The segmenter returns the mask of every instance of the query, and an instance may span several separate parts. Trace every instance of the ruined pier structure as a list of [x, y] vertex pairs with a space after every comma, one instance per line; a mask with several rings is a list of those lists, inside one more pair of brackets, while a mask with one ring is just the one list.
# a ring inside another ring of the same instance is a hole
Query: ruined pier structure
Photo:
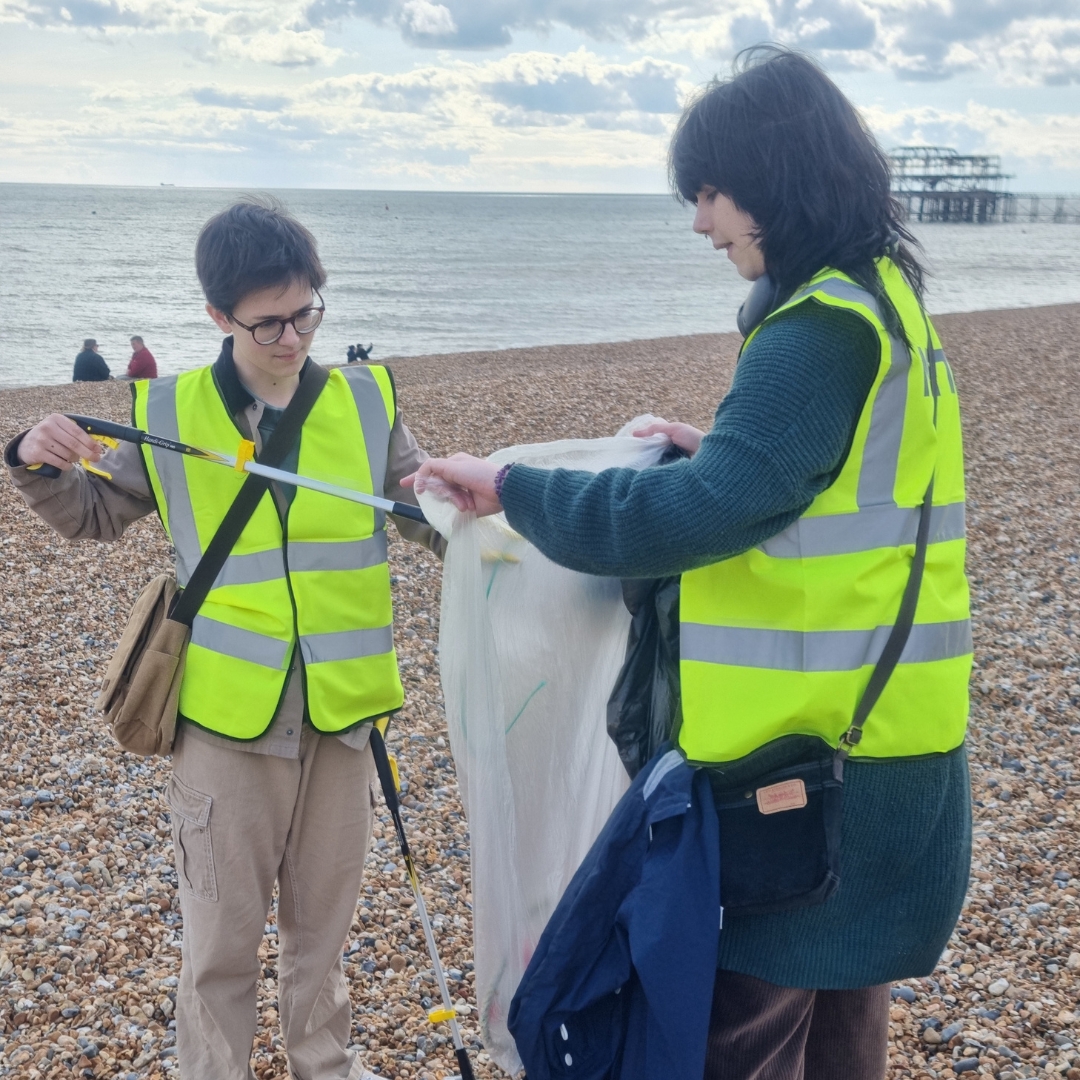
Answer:
[[905, 208], [909, 220], [920, 222], [1043, 222], [1080, 224], [1080, 194], [1018, 193], [1005, 190], [1005, 182], [1012, 177], [1002, 172], [1000, 158], [995, 155], [962, 155], [949, 147], [911, 146], [894, 149], [889, 155], [893, 178], [893, 194]]

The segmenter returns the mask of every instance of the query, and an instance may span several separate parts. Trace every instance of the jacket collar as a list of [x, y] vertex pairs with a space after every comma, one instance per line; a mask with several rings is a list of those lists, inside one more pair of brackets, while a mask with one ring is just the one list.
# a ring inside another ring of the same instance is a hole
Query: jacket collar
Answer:
[[[237, 372], [233, 355], [234, 337], [230, 335], [224, 338], [219, 355], [213, 366], [213, 377], [223, 400], [230, 415], [234, 417], [248, 409], [255, 402], [255, 398], [243, 384]], [[300, 373], [302, 379], [311, 360], [308, 356]]]

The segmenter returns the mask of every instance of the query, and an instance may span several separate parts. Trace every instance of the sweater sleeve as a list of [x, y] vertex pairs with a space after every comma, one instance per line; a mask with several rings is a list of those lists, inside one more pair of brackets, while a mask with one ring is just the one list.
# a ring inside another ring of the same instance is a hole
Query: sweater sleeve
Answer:
[[730, 391], [717, 409], [713, 427], [692, 459], [642, 470], [614, 469], [599, 473], [514, 466], [506, 476], [501, 497], [510, 524], [555, 562], [586, 573], [627, 578], [674, 575], [739, 554], [781, 531], [805, 512], [815, 497], [835, 480], [844, 464], [860, 414], [878, 371], [879, 349], [876, 331], [859, 316], [809, 301], [769, 321], [742, 353]]

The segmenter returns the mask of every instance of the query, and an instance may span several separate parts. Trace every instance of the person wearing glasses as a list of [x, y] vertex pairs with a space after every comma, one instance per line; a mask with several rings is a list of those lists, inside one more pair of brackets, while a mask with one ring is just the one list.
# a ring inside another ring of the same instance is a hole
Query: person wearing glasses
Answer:
[[[184, 927], [183, 963], [176, 1006], [178, 1054], [182, 1075], [208, 1080], [248, 1080], [256, 1020], [258, 953], [275, 883], [279, 886], [278, 1008], [291, 1074], [310, 1080], [370, 1078], [350, 1044], [350, 1004], [342, 966], [342, 946], [354, 916], [372, 825], [375, 770], [368, 742], [372, 721], [400, 709], [404, 698], [394, 649], [384, 521], [373, 510], [276, 484], [253, 513], [194, 623], [180, 695], [177, 735], [167, 790]], [[179, 375], [133, 382], [134, 422], [147, 431], [233, 452], [242, 436], [262, 451], [313, 361], [308, 354], [326, 309], [320, 292], [327, 280], [312, 234], [271, 200], [243, 199], [208, 221], [197, 240], [196, 265], [209, 316], [225, 336], [215, 363]], [[5, 450], [10, 477], [30, 507], [68, 539], [116, 540], [129, 523], [158, 509], [174, 547], [178, 582], [185, 585], [244, 480], [240, 474], [169, 453], [125, 443], [105, 452], [65, 416], [54, 414], [12, 441]], [[390, 372], [380, 366], [331, 371], [282, 468], [295, 472], [349, 477], [360, 490], [416, 503], [400, 482], [427, 458], [401, 419]], [[394, 518], [399, 533], [442, 554], [443, 539], [426, 525]], [[60, 478], [46, 479], [25, 467], [42, 461], [60, 468]], [[112, 477], [89, 473], [77, 464], [84, 457]]]

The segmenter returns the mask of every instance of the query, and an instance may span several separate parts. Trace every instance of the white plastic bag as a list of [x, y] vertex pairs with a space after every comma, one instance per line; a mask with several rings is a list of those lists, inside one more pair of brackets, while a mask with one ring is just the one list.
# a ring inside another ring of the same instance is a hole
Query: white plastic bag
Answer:
[[[511, 1000], [552, 910], [629, 782], [606, 730], [606, 704], [624, 659], [630, 622], [618, 580], [585, 575], [556, 566], [508, 526], [503, 515], [481, 519], [459, 512], [430, 489], [418, 498], [430, 522], [449, 539], [443, 575], [439, 656], [450, 741], [470, 830], [476, 988], [483, 1042], [495, 1061], [512, 1075], [522, 1067], [505, 1021]], [[629, 423], [616, 437], [513, 447], [492, 455], [491, 461], [598, 471], [617, 466], [640, 468], [657, 463], [670, 443], [663, 435], [640, 440], [628, 434], [655, 418], [645, 416]]]

